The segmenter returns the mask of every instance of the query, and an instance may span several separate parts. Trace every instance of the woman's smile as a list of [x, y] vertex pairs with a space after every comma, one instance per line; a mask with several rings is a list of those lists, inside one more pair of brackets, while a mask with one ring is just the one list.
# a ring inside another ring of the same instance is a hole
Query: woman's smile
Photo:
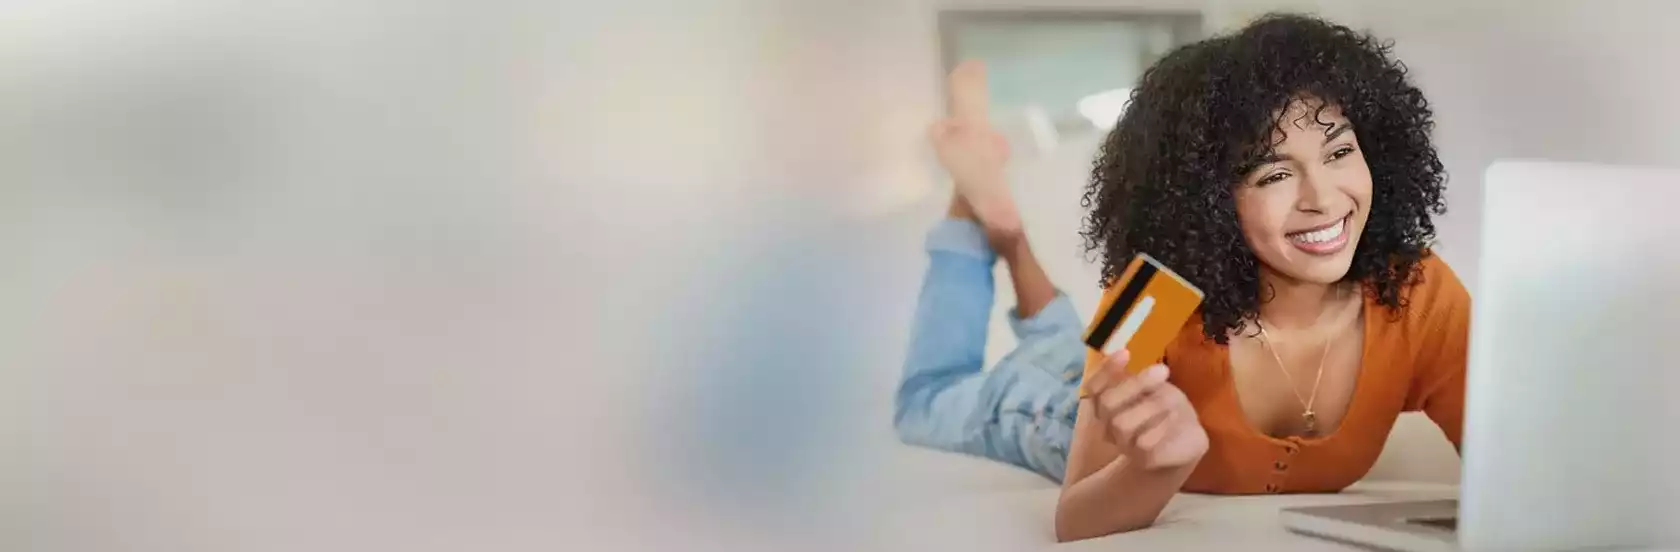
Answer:
[[1352, 213], [1330, 223], [1306, 230], [1286, 234], [1288, 241], [1298, 249], [1304, 252], [1315, 255], [1332, 255], [1339, 252], [1349, 244], [1349, 232], [1347, 232], [1347, 225]]

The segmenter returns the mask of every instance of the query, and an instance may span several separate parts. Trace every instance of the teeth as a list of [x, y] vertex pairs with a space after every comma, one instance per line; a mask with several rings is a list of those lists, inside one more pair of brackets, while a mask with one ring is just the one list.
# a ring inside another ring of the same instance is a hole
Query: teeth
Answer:
[[1327, 228], [1316, 231], [1294, 234], [1289, 237], [1296, 242], [1315, 244], [1328, 242], [1338, 238], [1342, 235], [1345, 229], [1345, 219], [1340, 223]]

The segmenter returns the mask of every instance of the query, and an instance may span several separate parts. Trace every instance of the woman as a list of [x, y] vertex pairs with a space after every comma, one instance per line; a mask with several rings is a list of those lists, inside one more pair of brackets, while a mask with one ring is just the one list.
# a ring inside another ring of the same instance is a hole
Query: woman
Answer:
[[1176, 491], [1227, 494], [1336, 491], [1360, 479], [1376, 460], [1399, 413], [1421, 409], [1458, 445], [1463, 408], [1470, 299], [1454, 272], [1428, 250], [1435, 233], [1431, 217], [1442, 212], [1443, 171], [1430, 140], [1431, 110], [1385, 45], [1345, 27], [1302, 16], [1269, 16], [1238, 32], [1177, 49], [1145, 73], [1128, 110], [1102, 147], [1087, 194], [1086, 246], [1103, 258], [1105, 284], [1111, 284], [1135, 253], [1147, 252], [1201, 288], [1206, 295], [1199, 317], [1187, 325], [1156, 366], [1136, 374], [1124, 373], [1125, 352], [1109, 357], [1089, 353], [1055, 525], [1060, 541], [1087, 538], [1149, 526]]

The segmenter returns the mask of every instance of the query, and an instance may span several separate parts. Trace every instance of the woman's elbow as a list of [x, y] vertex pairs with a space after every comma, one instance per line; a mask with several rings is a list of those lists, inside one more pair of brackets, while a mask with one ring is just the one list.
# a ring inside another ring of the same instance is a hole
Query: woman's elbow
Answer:
[[1058, 543], [1068, 543], [1092, 538], [1100, 535], [1092, 535], [1080, 531], [1073, 525], [1067, 522], [1064, 516], [1059, 515], [1056, 517], [1055, 530], [1055, 538]]
[[1054, 522], [1055, 536], [1058, 543], [1065, 543], [1107, 536], [1146, 528], [1152, 524], [1153, 519], [1131, 520], [1095, 520], [1076, 511], [1071, 511], [1064, 503], [1058, 503]]
[[1103, 530], [1094, 530], [1089, 527], [1078, 527], [1058, 522], [1056, 528], [1056, 542], [1061, 543], [1067, 543], [1119, 534], [1149, 527], [1149, 523], [1121, 525]]

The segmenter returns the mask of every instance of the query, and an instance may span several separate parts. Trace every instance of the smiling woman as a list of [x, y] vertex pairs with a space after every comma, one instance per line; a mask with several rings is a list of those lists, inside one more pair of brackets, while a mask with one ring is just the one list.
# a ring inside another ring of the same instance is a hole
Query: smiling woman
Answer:
[[1371, 172], [1362, 159], [1355, 134], [1340, 108], [1313, 97], [1291, 101], [1273, 141], [1277, 144], [1246, 177], [1234, 196], [1241, 228], [1264, 271], [1277, 272], [1280, 277], [1326, 285], [1335, 283], [1348, 273], [1353, 251], [1348, 245], [1355, 242], [1368, 217], [1372, 187]]
[[1130, 99], [1132, 103], [1101, 148], [1086, 196], [1086, 245], [1103, 259], [1105, 284], [1113, 285], [1134, 255], [1148, 253], [1206, 293], [1199, 313], [1149, 369], [1129, 374], [1127, 353], [1089, 353], [1055, 526], [1060, 539], [1079, 539], [1149, 526], [1176, 491], [1223, 494], [1334, 492], [1360, 479], [1374, 463], [1401, 411], [1424, 410], [1456, 446], [1463, 412], [1469, 297], [1452, 270], [1429, 251], [1435, 232], [1431, 217], [1442, 212], [1444, 174], [1430, 139], [1432, 111], [1384, 42], [1346, 27], [1304, 16], [1268, 16], [1237, 31], [1175, 50], [1145, 72]]

